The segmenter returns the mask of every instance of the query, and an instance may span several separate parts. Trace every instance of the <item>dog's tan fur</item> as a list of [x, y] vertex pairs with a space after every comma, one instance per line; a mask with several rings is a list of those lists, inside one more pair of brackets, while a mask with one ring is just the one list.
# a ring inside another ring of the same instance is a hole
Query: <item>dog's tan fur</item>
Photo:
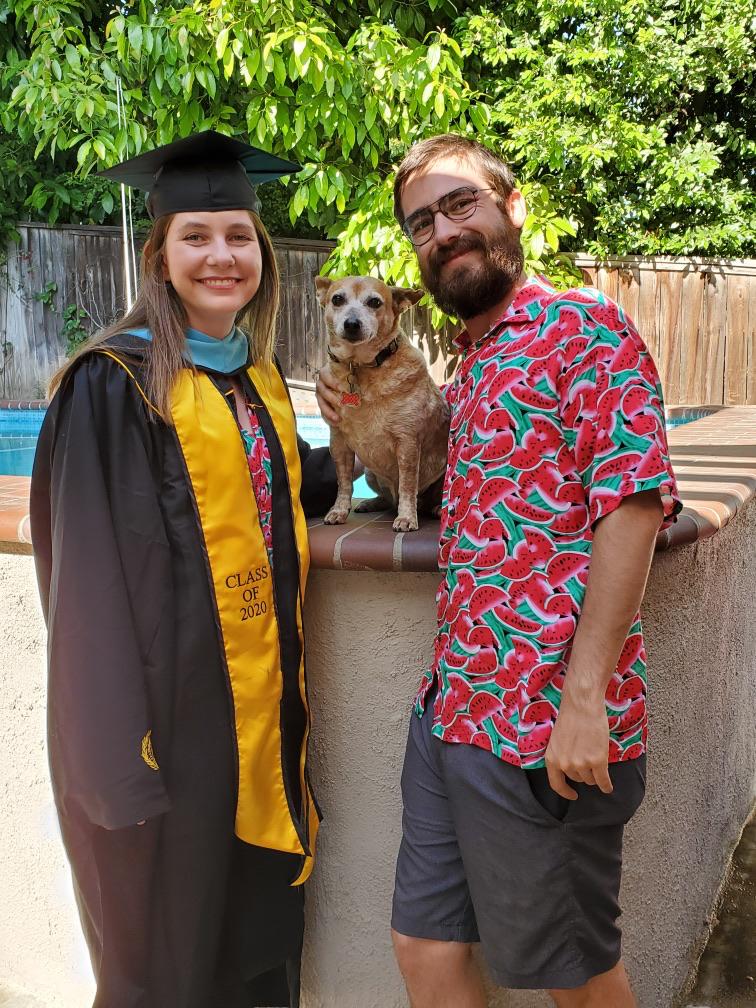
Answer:
[[[324, 520], [328, 525], [345, 523], [351, 506], [355, 453], [365, 465], [368, 485], [378, 494], [377, 499], [364, 502], [355, 509], [363, 511], [393, 508], [398, 512], [392, 527], [398, 532], [418, 529], [418, 494], [424, 507], [433, 512], [440, 505], [442, 480], [446, 465], [449, 422], [449, 408], [429, 374], [424, 357], [398, 329], [401, 313], [421, 298], [423, 292], [391, 287], [372, 277], [315, 278], [318, 299], [325, 310], [330, 352], [339, 362], [330, 361], [330, 369], [345, 393], [350, 389], [350, 375], [360, 394], [359, 406], [341, 406], [342, 423], [330, 429], [330, 448], [337, 470], [338, 496]], [[377, 367], [371, 365], [377, 357], [397, 337], [399, 347]]]

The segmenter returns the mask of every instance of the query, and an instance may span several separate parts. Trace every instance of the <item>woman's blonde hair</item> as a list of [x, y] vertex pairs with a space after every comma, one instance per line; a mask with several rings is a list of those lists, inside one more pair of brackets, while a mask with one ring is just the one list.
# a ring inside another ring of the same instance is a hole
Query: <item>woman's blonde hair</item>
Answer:
[[[170, 396], [178, 372], [187, 365], [184, 350], [187, 320], [184, 306], [170, 283], [163, 279], [165, 241], [174, 214], [168, 214], [154, 222], [141, 255], [139, 289], [134, 305], [123, 318], [93, 335], [55, 374], [50, 382], [49, 395], [53, 395], [82, 357], [112, 338], [138, 328], [149, 328], [153, 339], [146, 345], [145, 394], [166, 423], [170, 423]], [[254, 297], [239, 311], [236, 321], [246, 334], [250, 347], [250, 360], [268, 366], [272, 365], [279, 300], [279, 272], [270, 236], [256, 213], [248, 211], [256, 232], [262, 255], [262, 265], [260, 285]]]

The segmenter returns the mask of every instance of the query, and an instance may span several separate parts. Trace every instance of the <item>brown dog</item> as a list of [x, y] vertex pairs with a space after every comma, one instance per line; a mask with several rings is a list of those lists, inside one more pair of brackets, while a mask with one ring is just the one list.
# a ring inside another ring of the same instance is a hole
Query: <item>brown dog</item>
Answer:
[[341, 423], [330, 430], [330, 449], [337, 471], [339, 495], [324, 521], [328, 524], [345, 523], [351, 506], [355, 453], [365, 465], [367, 483], [379, 496], [361, 503], [355, 511], [397, 510], [394, 531], [417, 530], [418, 494], [422, 509], [437, 515], [447, 457], [449, 408], [429, 374], [424, 357], [398, 328], [401, 313], [421, 298], [423, 292], [390, 287], [372, 277], [315, 278], [318, 299], [324, 308], [329, 340], [330, 369], [342, 388]]

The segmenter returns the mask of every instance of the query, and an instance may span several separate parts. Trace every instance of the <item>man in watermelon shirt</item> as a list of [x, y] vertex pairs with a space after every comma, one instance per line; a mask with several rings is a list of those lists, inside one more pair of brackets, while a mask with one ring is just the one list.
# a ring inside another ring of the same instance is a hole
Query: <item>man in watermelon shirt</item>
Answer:
[[[445, 391], [452, 412], [440, 531], [438, 621], [433, 663], [423, 679], [412, 718], [402, 780], [404, 812], [392, 921], [395, 948], [413, 1008], [483, 1008], [486, 999], [470, 946], [480, 940], [492, 978], [503, 987], [547, 990], [559, 1008], [632, 1008], [636, 1005], [620, 955], [619, 898], [623, 828], [642, 801], [645, 786], [646, 662], [639, 612], [657, 534], [681, 509], [667, 447], [661, 389], [654, 363], [632, 323], [618, 306], [593, 288], [557, 292], [545, 279], [524, 277], [520, 233], [527, 211], [508, 166], [469, 137], [440, 136], [415, 144], [399, 167], [395, 185], [395, 214], [415, 248], [424, 282], [442, 309], [464, 321], [457, 374]], [[327, 372], [318, 387], [321, 408], [331, 421], [338, 418]]]

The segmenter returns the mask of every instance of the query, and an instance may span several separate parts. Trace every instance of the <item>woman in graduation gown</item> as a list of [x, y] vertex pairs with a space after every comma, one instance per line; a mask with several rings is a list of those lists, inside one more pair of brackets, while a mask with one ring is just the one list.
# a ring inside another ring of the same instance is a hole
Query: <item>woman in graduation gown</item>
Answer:
[[318, 816], [306, 769], [309, 723], [302, 631], [302, 606], [308, 562], [305, 510], [322, 511], [335, 497], [336, 477], [326, 453], [297, 442], [293, 410], [272, 353], [278, 294], [277, 263], [250, 184], [296, 170], [296, 166], [214, 133], [205, 133], [149, 153], [108, 173], [150, 191], [148, 206], [155, 221], [143, 253], [139, 296], [127, 316], [96, 337], [53, 380], [54, 393], [41, 434], [32, 478], [31, 520], [40, 591], [49, 633], [49, 753], [55, 798], [97, 984], [94, 1008], [243, 1008], [298, 1005], [304, 881], [311, 870]]

